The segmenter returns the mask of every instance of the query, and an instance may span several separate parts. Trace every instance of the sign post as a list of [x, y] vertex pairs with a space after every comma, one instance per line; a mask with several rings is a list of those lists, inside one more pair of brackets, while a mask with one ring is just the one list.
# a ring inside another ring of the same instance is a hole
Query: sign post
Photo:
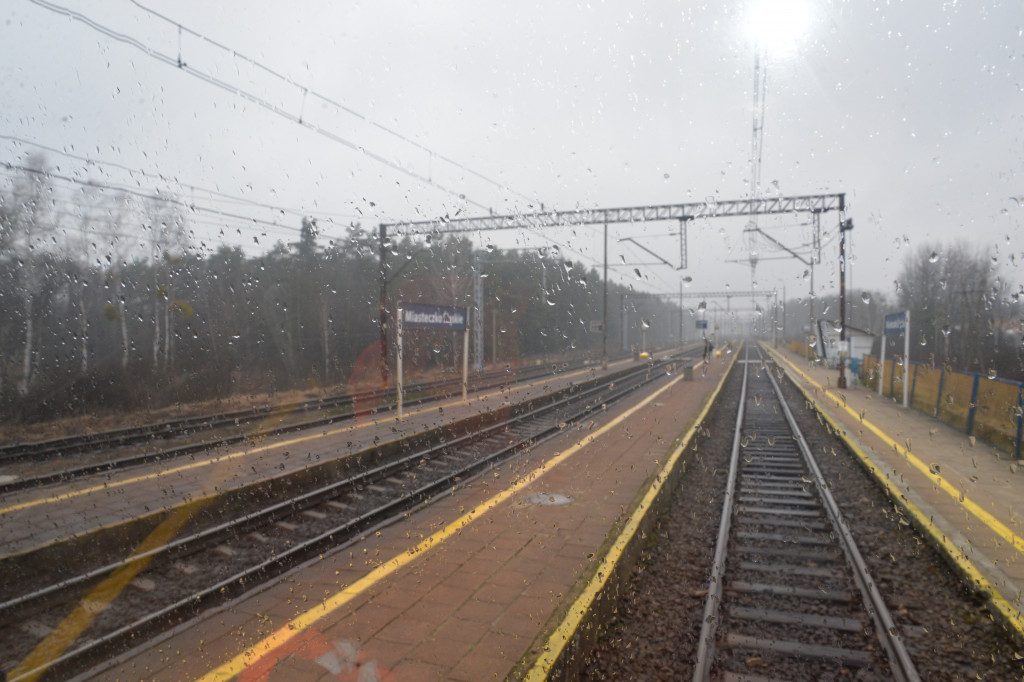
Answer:
[[462, 395], [463, 402], [467, 402], [468, 390], [468, 367], [469, 345], [469, 326], [468, 323], [465, 327], [464, 335], [463, 358]]
[[403, 334], [405, 328], [464, 331], [462, 393], [463, 401], [467, 401], [468, 387], [468, 360], [469, 330], [467, 309], [460, 307], [414, 304], [401, 304], [398, 309], [397, 334], [397, 403], [399, 420], [403, 419]]
[[397, 352], [396, 353], [396, 362], [397, 376], [396, 380], [397, 398], [397, 418], [400, 422], [403, 417], [403, 325], [402, 321], [403, 317], [403, 309], [400, 307], [397, 312], [396, 337]]
[[[904, 353], [903, 360], [904, 366], [903, 389], [903, 406], [908, 407], [909, 375], [909, 363], [910, 310], [888, 315], [884, 318], [881, 353], [880, 358], [879, 395], [882, 395], [882, 379], [884, 375], [885, 347], [888, 335], [903, 333], [904, 337]], [[895, 365], [892, 373], [895, 374]]]

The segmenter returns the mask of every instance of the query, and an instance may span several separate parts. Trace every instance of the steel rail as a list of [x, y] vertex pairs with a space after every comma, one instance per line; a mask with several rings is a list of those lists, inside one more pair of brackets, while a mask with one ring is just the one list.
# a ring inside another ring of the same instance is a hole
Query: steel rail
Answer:
[[[255, 421], [278, 414], [347, 407], [360, 400], [393, 400], [396, 392], [392, 388], [342, 394], [316, 399], [173, 419], [130, 427], [124, 427], [96, 432], [0, 446], [0, 462], [14, 462], [30, 459], [42, 459], [54, 454], [67, 455], [105, 446], [118, 447], [151, 440], [172, 438], [188, 431], [209, 430], [216, 428]], [[426, 391], [430, 392], [461, 387], [461, 379], [455, 378], [407, 385], [406, 391], [411, 394]], [[506, 372], [497, 370], [478, 375], [475, 390], [479, 390], [479, 380], [486, 382], [492, 378], [509, 377]], [[542, 366], [527, 368], [515, 376], [542, 374], [547, 370]], [[586, 361], [572, 366], [586, 366]]]
[[[841, 549], [848, 571], [847, 576], [857, 585], [863, 610], [871, 617], [877, 639], [884, 649], [892, 678], [901, 682], [917, 682], [920, 678], [893, 618], [860, 552], [844, 517], [829, 489], [821, 470], [783, 395], [778, 382], [770, 370], [767, 374], [775, 396], [781, 405], [781, 412], [792, 438], [794, 458], [797, 448], [809, 474], [802, 480], [814, 486], [818, 493], [818, 513], [823, 512], [830, 522], [821, 526], [831, 529], [834, 543]], [[711, 667], [714, 661], [719, 623], [723, 620], [720, 613], [725, 584], [727, 553], [736, 505], [740, 447], [749, 447], [743, 443], [743, 428], [751, 426], [746, 424], [746, 400], [749, 377], [746, 360], [725, 494], [715, 551], [710, 573], [708, 590], [692, 680], [702, 682], [711, 679]], [[782, 654], [808, 655], [807, 643], [759, 638], [763, 641], [756, 646], [772, 649]], [[787, 587], [760, 586], [736, 582], [737, 589], [784, 589], [796, 596], [803, 590], [799, 586]], [[813, 656], [830, 656], [847, 655], [843, 649], [818, 646]], [[849, 620], [840, 617], [832, 618], [818, 614], [821, 623]], [[751, 618], [757, 610], [736, 607], [736, 612], [745, 611], [743, 618]], [[753, 642], [754, 638], [736, 633], [736, 641]], [[787, 473], [778, 478], [780, 484], [788, 477], [796, 474]], [[810, 511], [793, 512], [809, 516]], [[791, 469], [795, 465], [781, 465]], [[742, 647], [747, 644], [732, 644]]]
[[[443, 442], [375, 467], [361, 473], [271, 505], [223, 523], [218, 524], [160, 546], [102, 566], [79, 575], [0, 603], [0, 615], [45, 597], [107, 575], [118, 569], [174, 551], [186, 554], [194, 546], [249, 529], [294, 514], [360, 485], [366, 485], [409, 468], [423, 459], [430, 459], [439, 453], [481, 440], [508, 427], [521, 424], [562, 407], [600, 393], [608, 388], [607, 382], [533, 409], [516, 416], [491, 425], [480, 431]], [[611, 400], [621, 397], [636, 387], [631, 387], [612, 395]], [[628, 375], [615, 377], [612, 382], [632, 378]], [[635, 371], [634, 376], [651, 370], [647, 369]]]
[[731, 527], [732, 512], [735, 496], [743, 420], [745, 415], [749, 352], [747, 347], [744, 357], [744, 368], [740, 398], [731, 453], [725, 494], [710, 576], [693, 676], [694, 682], [702, 682], [709, 678], [710, 667], [714, 656], [714, 645], [719, 619], [718, 615], [724, 586], [723, 579], [726, 560], [726, 549]]
[[[351, 535], [384, 527], [404, 517], [410, 509], [450, 494], [452, 489], [473, 480], [494, 464], [529, 446], [563, 433], [562, 425], [556, 425], [505, 446], [433, 481], [391, 499], [387, 503], [291, 547], [262, 562], [88, 642], [34, 670], [25, 672], [23, 678], [27, 679], [62, 666], [70, 666], [87, 655], [122, 642], [171, 619], [183, 618], [205, 605], [251, 590], [255, 581], [265, 581], [327, 549], [341, 550], [358, 540]], [[482, 432], [464, 436], [407, 456], [398, 461], [380, 466], [359, 476], [311, 491], [167, 545], [101, 568], [26, 596], [0, 604], [0, 611], [23, 607], [29, 600], [41, 598], [97, 578], [116, 569], [147, 557], [175, 550], [186, 553], [201, 543], [208, 545], [212, 539], [281, 518], [286, 508], [292, 516], [323, 500], [337, 497], [344, 488], [381, 479], [431, 455], [451, 450], [457, 446], [481, 440], [514, 424], [521, 424], [574, 403], [583, 405], [566, 422], [578, 421], [609, 403], [620, 399], [661, 376], [660, 369], [674, 360], [668, 359], [640, 368], [625, 376], [608, 377], [597, 385], [494, 425]], [[626, 383], [613, 393], [593, 402], [588, 401], [626, 379]], [[339, 544], [338, 537], [349, 537]], [[633, 385], [629, 379], [640, 379]]]
[[849, 564], [854, 570], [854, 577], [872, 619], [879, 639], [885, 647], [891, 670], [895, 679], [901, 682], [918, 682], [920, 677], [899, 633], [898, 628], [858, 548], [847, 523], [837, 503], [831, 493], [811, 450], [798, 426], [774, 376], [768, 371], [768, 375], [799, 448], [813, 476], [815, 485], [825, 505], [831, 523]]
[[[79, 477], [110, 472], [141, 465], [164, 461], [215, 448], [235, 444], [256, 438], [263, 438], [332, 424], [352, 419], [356, 412], [349, 412], [241, 434], [237, 434], [185, 445], [93, 463], [59, 471], [20, 478], [0, 483], [0, 494], [68, 481]], [[478, 392], [510, 383], [508, 373], [497, 371], [480, 377], [471, 387], [471, 391]], [[455, 379], [413, 385], [408, 392], [435, 392], [449, 386], [461, 386], [461, 380]], [[548, 375], [550, 371], [546, 366], [535, 366], [516, 374], [511, 383], [523, 383]], [[358, 400], [394, 395], [394, 389], [344, 397], [349, 405]], [[563, 372], [597, 365], [588, 361], [578, 363], [562, 363], [554, 372]], [[422, 404], [442, 398], [429, 393], [409, 400], [409, 404]], [[287, 409], [281, 406], [247, 421], [253, 421]], [[308, 409], [331, 409], [321, 404]], [[144, 440], [148, 436], [142, 435], [139, 439]], [[35, 458], [38, 454], [26, 455]], [[312, 405], [314, 401], [302, 403]], [[390, 404], [383, 409], [390, 409]]]

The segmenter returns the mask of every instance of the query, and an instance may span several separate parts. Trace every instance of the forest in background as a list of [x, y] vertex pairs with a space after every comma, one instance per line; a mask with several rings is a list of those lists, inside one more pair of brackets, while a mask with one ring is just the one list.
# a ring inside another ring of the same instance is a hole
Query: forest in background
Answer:
[[[258, 255], [226, 244], [210, 247], [192, 233], [187, 205], [175, 197], [147, 196], [87, 183], [70, 191], [51, 182], [43, 158], [34, 158], [0, 190], [0, 412], [5, 423], [30, 422], [72, 415], [146, 409], [237, 395], [311, 388], [332, 392], [379, 385], [379, 244], [376, 232], [351, 224], [341, 239], [321, 237], [316, 220], [302, 219], [293, 242], [278, 241]], [[558, 247], [506, 251], [448, 234], [395, 239], [387, 244], [389, 315], [402, 301], [475, 308], [472, 285], [477, 272], [483, 280], [484, 362], [511, 367], [569, 353], [601, 355], [602, 285], [598, 270], [564, 258]], [[894, 296], [872, 291], [849, 292], [847, 324], [877, 334], [885, 314], [910, 308], [912, 316], [911, 360], [1024, 380], [1020, 296], [999, 276], [990, 253], [962, 244], [945, 247], [928, 244], [907, 255]], [[693, 320], [713, 312], [691, 297], [681, 311], [677, 297], [646, 294], [616, 283], [608, 283], [608, 354], [641, 344], [643, 327], [650, 347], [698, 338]], [[809, 314], [838, 326], [839, 300], [833, 295], [791, 299], [775, 312], [763, 301], [753, 303], [762, 315], [747, 326], [735, 314], [716, 310], [710, 332], [724, 338], [752, 330], [770, 340], [771, 322], [784, 340], [807, 340]], [[452, 332], [410, 331], [405, 360], [410, 372], [454, 372], [459, 365], [463, 340]]]
[[[1019, 284], [1016, 290], [998, 273], [997, 260], [989, 250], [962, 242], [946, 245], [931, 243], [921, 244], [905, 256], [899, 276], [893, 283], [895, 295], [863, 290], [847, 292], [847, 325], [880, 336], [884, 318], [888, 314], [910, 310], [910, 357], [912, 361], [1024, 382], [1024, 289]], [[809, 324], [808, 297], [789, 299], [782, 317], [785, 321], [785, 336], [790, 340], [805, 340]], [[813, 316], [838, 329], [839, 297], [833, 294], [813, 298]], [[886, 357], [901, 357], [905, 351], [902, 337], [889, 335]], [[873, 355], [879, 355], [880, 337], [875, 340]]]
[[[258, 256], [224, 244], [211, 248], [193, 236], [187, 211], [179, 200], [143, 198], [108, 188], [84, 186], [73, 193], [54, 186], [37, 158], [34, 167], [14, 175], [8, 188], [0, 190], [0, 406], [4, 422], [29, 422], [77, 414], [146, 409], [240, 394], [302, 389], [343, 390], [379, 384], [379, 245], [377, 235], [353, 224], [342, 239], [322, 239], [315, 221], [304, 218], [293, 242], [279, 241]], [[511, 250], [475, 246], [469, 239], [438, 235], [431, 238], [400, 238], [387, 243], [389, 315], [401, 301], [472, 307], [474, 273], [483, 277], [485, 361], [511, 365], [572, 352], [601, 354], [601, 334], [592, 325], [602, 317], [602, 280], [595, 269], [564, 259], [558, 248]], [[408, 371], [451, 371], [459, 364], [463, 340], [449, 332], [411, 331], [405, 357]], [[648, 344], [675, 342], [679, 317], [677, 302], [654, 297], [629, 300], [630, 343], [640, 344], [640, 326], [649, 325]], [[609, 283], [608, 349], [613, 354], [621, 345], [621, 299], [631, 288]]]

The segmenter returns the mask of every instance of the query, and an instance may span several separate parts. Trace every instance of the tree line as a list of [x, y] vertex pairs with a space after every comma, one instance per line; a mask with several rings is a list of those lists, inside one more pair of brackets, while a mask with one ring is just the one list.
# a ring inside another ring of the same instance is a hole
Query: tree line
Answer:
[[[339, 239], [323, 239], [315, 219], [302, 219], [295, 242], [279, 242], [260, 254], [249, 253], [237, 246], [198, 244], [182, 202], [143, 198], [101, 186], [63, 191], [48, 180], [42, 158], [28, 163], [36, 171], [17, 173], [0, 193], [0, 400], [4, 422], [33, 421], [75, 414], [160, 407], [177, 403], [300, 388], [336, 391], [379, 383], [379, 241], [356, 223]], [[557, 249], [506, 250], [477, 247], [468, 239], [436, 234], [432, 239], [395, 238], [387, 243], [389, 316], [402, 301], [474, 307], [474, 276], [483, 279], [483, 316], [485, 362], [513, 365], [572, 352], [601, 353], [601, 335], [593, 323], [602, 317], [602, 285], [598, 271], [564, 259]], [[462, 340], [446, 332], [418, 331], [410, 334], [405, 357], [409, 371], [444, 373], [459, 365]], [[639, 319], [677, 320], [677, 305], [653, 297], [626, 324], [639, 325]], [[617, 350], [621, 332], [619, 311], [608, 313], [608, 349]], [[675, 341], [672, 324], [653, 325], [649, 344]], [[610, 282], [609, 306], [630, 289]]]
[[[945, 367], [955, 370], [981, 373], [1024, 382], [1024, 315], [1021, 292], [1013, 290], [1008, 281], [1000, 275], [997, 261], [990, 249], [963, 242], [944, 245], [932, 242], [921, 244], [905, 257], [898, 277], [893, 283], [895, 292], [851, 291], [847, 297], [847, 325], [880, 336], [885, 315], [909, 310], [911, 323], [910, 340], [910, 360]], [[795, 340], [808, 339], [809, 318], [839, 327], [839, 300], [834, 294], [811, 298], [804, 297], [787, 301], [784, 314], [786, 337]], [[902, 337], [888, 335], [886, 357], [903, 356], [904, 344]], [[879, 355], [880, 337], [875, 342], [873, 353]]]

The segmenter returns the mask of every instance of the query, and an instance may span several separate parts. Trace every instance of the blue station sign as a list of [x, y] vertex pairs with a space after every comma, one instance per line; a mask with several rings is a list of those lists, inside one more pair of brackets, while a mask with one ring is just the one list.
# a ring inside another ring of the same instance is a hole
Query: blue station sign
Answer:
[[443, 306], [416, 304], [401, 304], [400, 309], [402, 326], [406, 328], [418, 328], [456, 330], [464, 330], [467, 325], [467, 309], [463, 307]]
[[894, 314], [886, 315], [884, 319], [884, 334], [899, 334], [905, 331], [906, 327], [906, 311]]

